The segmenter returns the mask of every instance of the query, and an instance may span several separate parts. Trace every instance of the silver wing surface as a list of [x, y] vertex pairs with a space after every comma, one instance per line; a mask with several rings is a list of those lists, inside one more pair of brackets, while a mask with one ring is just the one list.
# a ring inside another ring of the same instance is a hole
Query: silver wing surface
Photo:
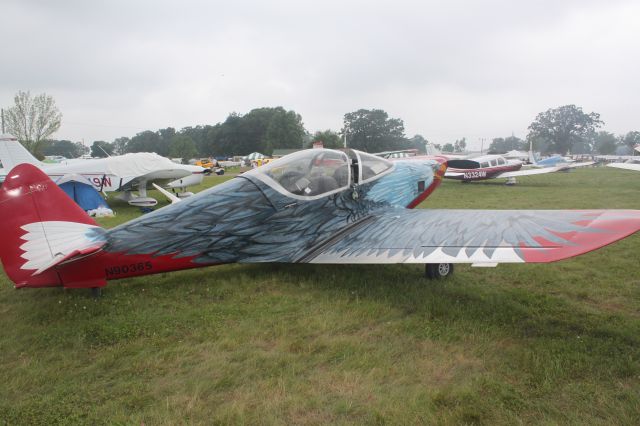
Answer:
[[498, 263], [551, 262], [571, 257], [591, 251], [625, 237], [640, 230], [640, 210], [586, 210], [582, 211], [548, 210], [412, 210], [390, 208], [373, 214], [305, 255], [300, 261], [318, 263], [469, 263], [492, 266]]
[[119, 190], [124, 191], [137, 190], [142, 184], [148, 189], [155, 189], [152, 185], [153, 182], [162, 186], [167, 184], [173, 180], [183, 178], [192, 174], [190, 171], [178, 169], [169, 169], [165, 170], [155, 171], [129, 179], [127, 178], [123, 178], [122, 183]]
[[636, 171], [640, 171], [640, 164], [632, 163], [610, 163], [606, 166], [610, 167], [623, 169]]
[[566, 168], [564, 167], [545, 167], [547, 168], [530, 169], [520, 170], [502, 173], [498, 175], [494, 176], [494, 178], [507, 178], [524, 176], [531, 175], [543, 174], [557, 172]]

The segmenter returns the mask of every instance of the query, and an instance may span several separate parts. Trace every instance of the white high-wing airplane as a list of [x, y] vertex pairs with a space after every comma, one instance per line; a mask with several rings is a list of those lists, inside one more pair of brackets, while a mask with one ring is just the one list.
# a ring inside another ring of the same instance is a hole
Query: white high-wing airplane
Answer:
[[[22, 163], [30, 163], [42, 169], [54, 182], [68, 174], [79, 174], [88, 179], [98, 191], [105, 192], [118, 191], [122, 192], [120, 198], [135, 206], [148, 207], [157, 205], [157, 200], [147, 196], [147, 188], [151, 188], [151, 184], [155, 182], [182, 191], [177, 195], [188, 196], [187, 187], [201, 183], [208, 170], [199, 166], [177, 164], [166, 158], [154, 153], [133, 153], [99, 159], [75, 160], [69, 160], [54, 164], [46, 164], [39, 161], [29, 153], [17, 139], [9, 135], [0, 135], [0, 182], [2, 182], [11, 169], [15, 166]], [[132, 191], [138, 191], [137, 195]]]

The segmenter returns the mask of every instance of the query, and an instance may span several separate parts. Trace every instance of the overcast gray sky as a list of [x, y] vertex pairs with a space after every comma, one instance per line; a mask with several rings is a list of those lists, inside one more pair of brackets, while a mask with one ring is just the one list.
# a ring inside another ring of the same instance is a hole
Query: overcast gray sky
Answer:
[[570, 103], [601, 114], [606, 129], [617, 134], [640, 129], [640, 4], [637, 0], [443, 1], [306, 1], [302, 0], [250, 1], [54, 1], [2, 0], [0, 7], [0, 34], [2, 41], [0, 69], [0, 106], [10, 106], [18, 89], [53, 95], [63, 115], [63, 125], [54, 138], [90, 142], [132, 135], [140, 131], [221, 122], [232, 112], [245, 113], [256, 107], [281, 106], [301, 113], [307, 130], [340, 129], [343, 115], [360, 108], [379, 108], [404, 121], [407, 135], [421, 134], [437, 144], [463, 137], [476, 146], [479, 139], [511, 135], [525, 137], [528, 126], [540, 111]]

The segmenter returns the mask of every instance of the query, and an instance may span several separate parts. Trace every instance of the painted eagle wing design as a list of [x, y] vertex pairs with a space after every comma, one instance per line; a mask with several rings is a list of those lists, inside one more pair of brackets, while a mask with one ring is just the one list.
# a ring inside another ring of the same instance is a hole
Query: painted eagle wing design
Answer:
[[351, 231], [318, 249], [308, 261], [315, 263], [466, 263], [485, 264], [535, 262], [547, 263], [571, 257], [591, 251], [625, 237], [640, 230], [640, 212], [632, 210], [605, 210], [569, 211], [555, 210], [421, 210], [386, 209], [375, 213]]

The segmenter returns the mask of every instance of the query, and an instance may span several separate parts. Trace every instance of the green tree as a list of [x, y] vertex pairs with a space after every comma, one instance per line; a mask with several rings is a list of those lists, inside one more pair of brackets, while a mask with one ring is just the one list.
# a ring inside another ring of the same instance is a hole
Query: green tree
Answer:
[[489, 153], [492, 154], [506, 153], [506, 152], [514, 150], [519, 150], [523, 151], [528, 149], [526, 142], [519, 138], [514, 136], [510, 136], [506, 138], [499, 137], [493, 139], [489, 147]]
[[172, 138], [169, 150], [169, 156], [172, 158], [182, 158], [183, 160], [187, 160], [196, 157], [198, 153], [195, 142], [188, 136], [177, 134]]
[[576, 154], [592, 154], [595, 150], [595, 144], [596, 132], [593, 133], [582, 138], [574, 142], [571, 147], [571, 153]]
[[622, 137], [621, 136], [621, 141], [622, 143], [630, 148], [633, 153], [634, 151], [634, 147], [638, 145], [640, 145], [640, 132], [636, 131], [631, 131]]
[[323, 143], [324, 148], [336, 149], [343, 147], [343, 140], [341, 139], [339, 134], [331, 130], [326, 130], [322, 131], [316, 131], [313, 135], [310, 142], [306, 147], [310, 147], [313, 142], [320, 141]]
[[368, 152], [379, 152], [393, 150], [406, 149], [409, 145], [404, 133], [404, 124], [401, 119], [393, 118], [389, 118], [385, 111], [378, 109], [369, 110], [363, 109], [353, 112], [344, 115], [344, 125], [341, 131], [343, 136], [346, 132], [347, 142], [347, 147], [362, 150]]
[[52, 156], [56, 155], [63, 156], [67, 158], [76, 158], [84, 154], [84, 146], [80, 143], [75, 143], [68, 140], [47, 140], [42, 143], [41, 148], [41, 154], [45, 156]]
[[114, 150], [114, 154], [119, 155], [125, 154], [127, 152], [127, 147], [130, 140], [128, 137], [119, 137], [114, 140], [113, 144]]
[[159, 144], [160, 138], [158, 133], [151, 131], [147, 130], [139, 133], [132, 137], [127, 146], [127, 152], [156, 152], [156, 148]]
[[453, 153], [454, 151], [454, 145], [450, 143], [447, 143], [442, 146], [442, 152], [449, 153]]
[[426, 147], [429, 142], [421, 135], [417, 134], [410, 138], [409, 141], [409, 148], [412, 149], [416, 149], [421, 153], [426, 153]]
[[175, 129], [171, 127], [166, 128], [158, 130], [158, 139], [154, 148], [153, 151], [160, 155], [165, 157], [169, 156], [170, 147], [173, 139], [177, 134]]
[[454, 151], [457, 152], [463, 152], [466, 148], [466, 139], [464, 136], [462, 139], [458, 140], [455, 141], [454, 146]]
[[212, 148], [216, 154], [228, 156], [235, 155], [245, 155], [255, 151], [270, 155], [275, 148], [301, 148], [305, 140], [306, 132], [302, 123], [301, 116], [293, 111], [287, 111], [281, 107], [266, 107], [254, 109], [244, 116], [234, 113], [230, 114], [225, 121], [217, 128], [211, 131], [214, 137]]
[[62, 115], [56, 106], [53, 97], [43, 93], [32, 98], [29, 91], [25, 92], [19, 91], [14, 98], [14, 106], [7, 108], [5, 112], [5, 125], [7, 132], [14, 136], [30, 151], [35, 155], [39, 156], [42, 143], [51, 135], [59, 129], [61, 123]]
[[565, 155], [571, 149], [574, 144], [582, 142], [595, 132], [597, 128], [604, 124], [600, 119], [600, 115], [594, 112], [588, 113], [584, 113], [581, 108], [574, 105], [566, 105], [554, 109], [550, 109], [544, 112], [539, 113], [529, 127], [529, 131], [528, 138], [541, 138], [549, 142], [549, 150]]
[[104, 158], [112, 155], [114, 151], [114, 145], [111, 143], [103, 141], [94, 141], [91, 147], [91, 156], [97, 158]]
[[257, 151], [261, 148], [256, 140], [249, 135], [245, 123], [242, 116], [236, 113], [231, 113], [227, 118], [220, 126], [216, 133], [216, 150], [229, 156], [238, 155], [246, 155], [252, 152]]
[[293, 111], [285, 111], [282, 107], [272, 109], [271, 114], [264, 137], [264, 151], [270, 155], [274, 149], [291, 149], [302, 148], [305, 140], [304, 138], [306, 133], [301, 116]]
[[219, 122], [216, 126], [206, 125], [198, 125], [194, 127], [186, 127], [177, 132], [181, 135], [189, 137], [194, 141], [198, 154], [195, 156], [204, 157], [213, 156], [216, 152], [216, 133], [220, 126]]
[[595, 150], [598, 154], [607, 155], [614, 154], [618, 145], [618, 140], [614, 134], [606, 131], [599, 131], [594, 137], [594, 142]]

